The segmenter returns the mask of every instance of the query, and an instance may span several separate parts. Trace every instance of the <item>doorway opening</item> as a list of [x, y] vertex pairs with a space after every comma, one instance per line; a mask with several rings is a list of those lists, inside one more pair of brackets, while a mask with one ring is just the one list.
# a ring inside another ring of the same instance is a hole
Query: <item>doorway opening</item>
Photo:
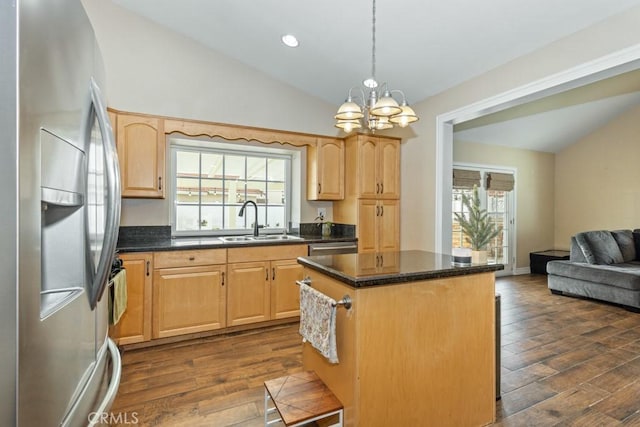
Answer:
[[453, 188], [452, 181], [453, 159], [453, 126], [490, 114], [583, 86], [640, 68], [640, 44], [598, 59], [495, 96], [438, 116], [436, 120], [436, 169], [435, 250], [442, 253], [450, 253], [452, 248], [452, 208]]

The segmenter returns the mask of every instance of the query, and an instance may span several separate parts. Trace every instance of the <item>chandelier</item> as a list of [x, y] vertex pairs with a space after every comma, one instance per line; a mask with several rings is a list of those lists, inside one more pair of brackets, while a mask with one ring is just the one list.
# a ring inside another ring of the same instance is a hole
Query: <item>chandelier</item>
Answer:
[[[371, 132], [378, 130], [389, 129], [397, 125], [404, 128], [409, 124], [418, 120], [418, 118], [413, 110], [407, 103], [404, 93], [399, 90], [390, 90], [386, 82], [379, 85], [376, 79], [376, 36], [375, 32], [376, 26], [376, 0], [373, 0], [372, 15], [372, 59], [371, 76], [363, 81], [364, 90], [358, 86], [352, 87], [349, 91], [347, 99], [339, 108], [335, 116], [336, 122], [335, 126], [348, 133], [353, 130], [361, 128], [364, 123]], [[401, 95], [400, 105], [392, 95], [396, 93]], [[368, 97], [365, 98], [365, 90], [369, 90]], [[356, 90], [356, 96], [352, 93]]]

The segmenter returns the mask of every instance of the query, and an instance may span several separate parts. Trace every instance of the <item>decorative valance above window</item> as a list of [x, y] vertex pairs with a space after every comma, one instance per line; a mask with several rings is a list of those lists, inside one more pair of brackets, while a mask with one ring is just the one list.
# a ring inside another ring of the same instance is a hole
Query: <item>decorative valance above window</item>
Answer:
[[480, 171], [472, 170], [457, 169], [453, 169], [453, 188], [460, 189], [471, 189], [475, 186], [481, 187], [481, 175]]
[[497, 173], [491, 172], [486, 174], [486, 190], [503, 191], [513, 191], [515, 183], [513, 174]]

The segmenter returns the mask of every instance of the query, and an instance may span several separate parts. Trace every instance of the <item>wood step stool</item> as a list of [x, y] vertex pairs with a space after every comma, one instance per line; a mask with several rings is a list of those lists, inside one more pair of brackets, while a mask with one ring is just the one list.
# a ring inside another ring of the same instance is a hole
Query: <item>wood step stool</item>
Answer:
[[[264, 423], [265, 427], [281, 422], [288, 427], [298, 426], [338, 414], [338, 423], [333, 426], [343, 427], [343, 405], [318, 376], [312, 370], [282, 377], [265, 382], [265, 408]], [[271, 414], [279, 413], [279, 418], [269, 419]], [[269, 400], [273, 401], [274, 407], [269, 407]]]

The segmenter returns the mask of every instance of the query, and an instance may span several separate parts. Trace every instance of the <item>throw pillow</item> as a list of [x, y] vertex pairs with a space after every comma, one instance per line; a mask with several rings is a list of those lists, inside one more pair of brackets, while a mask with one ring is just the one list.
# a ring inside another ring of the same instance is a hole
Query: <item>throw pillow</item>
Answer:
[[605, 230], [598, 231], [590, 231], [576, 234], [576, 242], [582, 250], [587, 261], [592, 264], [606, 264], [623, 263], [623, 257], [618, 245], [610, 232]]
[[636, 245], [635, 247], [633, 232], [630, 230], [616, 230], [610, 232], [618, 245], [622, 255], [624, 262], [628, 262], [632, 261], [636, 259]]

